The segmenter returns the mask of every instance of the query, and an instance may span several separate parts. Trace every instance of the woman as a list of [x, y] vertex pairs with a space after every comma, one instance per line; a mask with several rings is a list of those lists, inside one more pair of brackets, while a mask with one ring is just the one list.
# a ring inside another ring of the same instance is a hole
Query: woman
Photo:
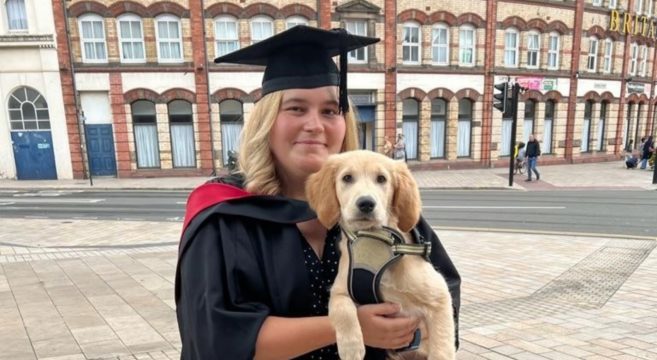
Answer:
[[[339, 52], [345, 60], [348, 51], [373, 43], [376, 39], [353, 36], [344, 33], [299, 26], [214, 61], [255, 64], [266, 63], [261, 99], [256, 105], [243, 131], [239, 154], [239, 175], [219, 179], [220, 184], [206, 184], [195, 190], [190, 196], [180, 248], [176, 282], [177, 313], [182, 342], [182, 359], [262, 359], [315, 358], [336, 359], [335, 334], [327, 316], [328, 292], [337, 271], [336, 241], [340, 236], [340, 230], [323, 228], [305, 202], [304, 184], [307, 177], [318, 170], [329, 155], [357, 148], [356, 120], [348, 110], [345, 66], [340, 74], [331, 58]], [[398, 316], [398, 305], [385, 303], [359, 306], [358, 313], [368, 351], [367, 359], [383, 359], [383, 349], [398, 348], [410, 343], [419, 319]], [[452, 291], [457, 315], [460, 278], [444, 249], [427, 223], [422, 221], [417, 225], [420, 232], [433, 241], [432, 260], [445, 275]]]
[[405, 161], [407, 160], [406, 153], [406, 147], [404, 137], [405, 136], [401, 133], [397, 135], [397, 139], [395, 144], [394, 146], [395, 150], [395, 154], [394, 158], [399, 160], [403, 159]]

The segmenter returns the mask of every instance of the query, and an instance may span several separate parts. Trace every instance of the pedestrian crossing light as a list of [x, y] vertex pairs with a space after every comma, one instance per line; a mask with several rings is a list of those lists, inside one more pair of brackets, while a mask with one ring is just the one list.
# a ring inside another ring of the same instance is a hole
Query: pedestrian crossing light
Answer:
[[[509, 87], [507, 82], [502, 83], [494, 84], [495, 92], [492, 98], [494, 98], [493, 102], [493, 106], [501, 112], [503, 113], [503, 117], [510, 117], [511, 109], [511, 102], [508, 96], [508, 89]], [[497, 91], [501, 91], [498, 93]]]

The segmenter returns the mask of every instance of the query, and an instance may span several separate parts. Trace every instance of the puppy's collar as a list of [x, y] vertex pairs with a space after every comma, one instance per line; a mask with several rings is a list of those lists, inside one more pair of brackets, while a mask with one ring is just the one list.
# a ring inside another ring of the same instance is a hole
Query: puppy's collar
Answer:
[[383, 227], [371, 230], [361, 230], [353, 232], [343, 228], [342, 230], [348, 239], [351, 245], [360, 238], [364, 238], [376, 240], [384, 242], [391, 248], [393, 255], [418, 255], [423, 257], [428, 261], [430, 261], [429, 257], [431, 252], [431, 242], [425, 240], [414, 227], [411, 232], [414, 243], [406, 244], [403, 235], [397, 230], [391, 227], [383, 226]]

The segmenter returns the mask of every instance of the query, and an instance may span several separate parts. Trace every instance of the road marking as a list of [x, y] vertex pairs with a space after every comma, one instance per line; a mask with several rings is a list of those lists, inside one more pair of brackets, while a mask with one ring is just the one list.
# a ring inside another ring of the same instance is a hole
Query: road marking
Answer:
[[432, 206], [428, 205], [422, 207], [425, 209], [565, 209], [565, 206]]
[[103, 202], [107, 199], [76, 199], [56, 198], [58, 199], [50, 198], [13, 198], [9, 199], [0, 199], [0, 201], [9, 201], [15, 203], [27, 203], [31, 204], [38, 203], [61, 204], [65, 203], [68, 204], [86, 204]]
[[0, 206], [4, 206], [11, 205], [15, 204], [15, 202], [11, 201], [0, 201]]
[[483, 232], [514, 233], [520, 234], [539, 235], [573, 236], [603, 238], [615, 238], [635, 240], [646, 240], [657, 241], [657, 237], [653, 236], [628, 235], [624, 234], [599, 233], [585, 232], [559, 231], [555, 231], [532, 229], [521, 229], [499, 228], [475, 227], [438, 226], [432, 226], [433, 231], [438, 231], [442, 230], [449, 231]]
[[185, 204], [188, 202], [184, 201], [180, 201], [176, 202], [176, 204]]

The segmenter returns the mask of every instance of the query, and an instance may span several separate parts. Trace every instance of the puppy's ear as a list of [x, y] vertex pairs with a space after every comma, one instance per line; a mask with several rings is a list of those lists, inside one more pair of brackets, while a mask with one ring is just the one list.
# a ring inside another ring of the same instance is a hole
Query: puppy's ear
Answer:
[[305, 186], [306, 195], [309, 205], [318, 214], [318, 219], [322, 225], [329, 229], [336, 225], [339, 220], [340, 210], [336, 192], [336, 186], [335, 179], [338, 168], [338, 163], [327, 160], [319, 171], [309, 176]]
[[395, 162], [394, 181], [394, 191], [392, 207], [394, 213], [398, 218], [398, 226], [401, 231], [408, 232], [418, 223], [421, 209], [421, 201], [419, 191], [416, 182], [406, 164], [401, 162]]

